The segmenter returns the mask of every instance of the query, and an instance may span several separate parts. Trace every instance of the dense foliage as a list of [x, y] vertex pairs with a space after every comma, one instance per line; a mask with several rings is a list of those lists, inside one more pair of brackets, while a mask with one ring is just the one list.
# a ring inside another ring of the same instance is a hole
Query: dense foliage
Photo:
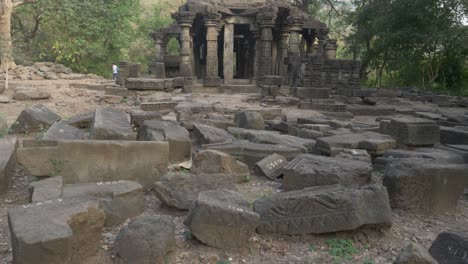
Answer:
[[[355, 58], [362, 61], [361, 75], [365, 84], [371, 86], [414, 86], [424, 89], [446, 90], [455, 93], [468, 93], [468, 35], [467, 20], [468, 0], [289, 0], [295, 5], [319, 19], [328, 23], [331, 29], [331, 36], [338, 39], [340, 44], [339, 57], [344, 58]], [[12, 26], [16, 59], [18, 63], [25, 64], [35, 61], [53, 61], [60, 62], [80, 72], [91, 72], [108, 76], [110, 63], [125, 60], [141, 61], [144, 68], [154, 55], [154, 43], [149, 34], [154, 30], [172, 22], [170, 15], [185, 0], [84, 0], [80, 1], [62, 0], [38, 0], [36, 4], [25, 5], [15, 10]], [[173, 40], [168, 46], [168, 53], [178, 53], [178, 42]]]

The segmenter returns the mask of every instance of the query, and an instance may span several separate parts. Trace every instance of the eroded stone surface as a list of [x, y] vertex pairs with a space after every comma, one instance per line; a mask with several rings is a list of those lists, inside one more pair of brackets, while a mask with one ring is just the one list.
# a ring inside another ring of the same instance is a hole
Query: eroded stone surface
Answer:
[[377, 155], [382, 155], [384, 151], [395, 148], [397, 142], [392, 138], [390, 136], [372, 132], [364, 132], [362, 133], [353, 133], [320, 138], [317, 141], [317, 148], [322, 152], [333, 156], [338, 153], [345, 149], [363, 149], [367, 150], [370, 154]]
[[20, 114], [16, 120], [12, 125], [10, 129], [10, 133], [28, 133], [33, 132], [44, 131], [50, 127], [54, 123], [60, 120], [62, 118], [43, 105], [34, 105], [23, 110]]
[[247, 247], [249, 239], [255, 232], [255, 230], [259, 223], [260, 216], [249, 208], [249, 203], [245, 200], [241, 194], [231, 190], [214, 190], [212, 191], [205, 191], [200, 193], [192, 205], [185, 223], [191, 230], [193, 235], [203, 243], [213, 247], [225, 249]]
[[432, 257], [426, 249], [415, 243], [409, 243], [403, 250], [396, 260], [393, 264], [438, 264], [438, 262], [434, 259]]
[[57, 122], [52, 125], [42, 137], [42, 139], [47, 140], [81, 140], [85, 138], [85, 133], [79, 129], [61, 122]]
[[209, 144], [218, 143], [229, 142], [234, 140], [234, 136], [233, 136], [226, 131], [226, 130], [206, 125], [195, 123], [193, 125], [193, 131], [200, 144]]
[[18, 145], [18, 141], [14, 138], [4, 138], [0, 140], [0, 193], [5, 193], [8, 189], [9, 184], [10, 180], [14, 173], [14, 169], [16, 165], [16, 152]]
[[349, 230], [353, 230], [364, 225], [388, 225], [392, 223], [392, 214], [386, 190], [384, 187], [374, 185], [354, 189], [335, 185], [333, 186], [313, 187], [302, 190], [289, 192], [280, 193], [272, 196], [256, 200], [254, 204], [254, 211], [260, 214], [261, 218], [259, 227], [256, 229], [260, 233], [276, 233], [292, 235], [328, 233]]
[[280, 176], [282, 171], [281, 170], [282, 168], [288, 164], [287, 160], [282, 156], [275, 153], [258, 162], [257, 162], [255, 167], [256, 171], [270, 179], [273, 180]]
[[136, 140], [136, 135], [133, 130], [126, 114], [117, 110], [110, 108], [100, 108], [96, 109], [90, 133], [90, 139], [95, 140]]
[[29, 184], [30, 198], [30, 202], [34, 203], [47, 201], [51, 200], [58, 199], [62, 197], [63, 189], [63, 180], [61, 176], [54, 177], [42, 180]]
[[430, 254], [437, 260], [439, 264], [463, 264], [468, 262], [468, 234], [459, 234], [448, 232], [444, 232], [438, 235], [438, 236], [431, 246], [429, 250]]
[[202, 175], [205, 174], [227, 174], [232, 176], [236, 182], [240, 183], [250, 180], [250, 174], [248, 166], [238, 161], [232, 156], [223, 152], [214, 150], [202, 150], [194, 156], [192, 165], [191, 172]]

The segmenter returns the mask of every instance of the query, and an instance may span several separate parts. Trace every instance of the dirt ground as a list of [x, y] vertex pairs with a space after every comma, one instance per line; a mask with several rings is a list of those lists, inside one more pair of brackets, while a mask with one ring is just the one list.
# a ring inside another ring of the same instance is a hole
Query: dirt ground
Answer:
[[[468, 231], [468, 201], [462, 198], [455, 213], [436, 216], [425, 216], [394, 210], [394, 222], [392, 226], [384, 228], [367, 227], [352, 231], [323, 235], [288, 236], [272, 235], [255, 235], [241, 251], [227, 251], [211, 248], [195, 240], [183, 223], [187, 212], [176, 211], [163, 206], [152, 192], [146, 194], [146, 214], [165, 214], [173, 216], [176, 227], [177, 244], [174, 252], [166, 259], [166, 263], [207, 263], [211, 264], [246, 263], [288, 263], [295, 264], [318, 263], [342, 263], [377, 264], [392, 263], [408, 241], [416, 242], [428, 248], [439, 233], [443, 231]], [[38, 101], [11, 102], [7, 104], [0, 104], [0, 112], [11, 125], [25, 107], [40, 103], [45, 105], [65, 118], [103, 106], [111, 106], [99, 98], [105, 92], [71, 88], [69, 83], [84, 82], [98, 82], [94, 80], [71, 81], [58, 80], [60, 81], [16, 81], [11, 85], [31, 85], [47, 91], [53, 96], [49, 99]], [[27, 175], [22, 167], [18, 167], [16, 175], [11, 181], [8, 193], [0, 197], [0, 263], [12, 263], [12, 258], [7, 215], [8, 209], [28, 202], [28, 184], [39, 179]], [[219, 103], [226, 107], [251, 108], [264, 108], [259, 102], [251, 103], [248, 95], [207, 95], [195, 94], [187, 97], [194, 101], [208, 103]], [[268, 181], [264, 178], [253, 175], [251, 182], [238, 185], [239, 189], [250, 201], [279, 192], [280, 183]], [[121, 263], [113, 251], [113, 241], [120, 227], [118, 227], [103, 231], [101, 248], [98, 255], [87, 262], [104, 264]], [[148, 97], [159, 99], [186, 95], [155, 92], [140, 92], [134, 94], [120, 104], [112, 106], [125, 111], [138, 108], [134, 103]], [[329, 244], [332, 239], [348, 239], [352, 241], [355, 253], [348, 259], [333, 256]], [[400, 107], [423, 110], [434, 109], [433, 105], [406, 101], [404, 102], [389, 102], [393, 104], [397, 103]], [[294, 107], [286, 107], [282, 111], [307, 116], [319, 114], [315, 111], [302, 111]], [[361, 122], [374, 123], [375, 117], [363, 117], [354, 119]], [[381, 173], [375, 173], [374, 182], [381, 183]], [[11, 90], [2, 95], [11, 98], [12, 94]], [[173, 119], [175, 115], [171, 114], [166, 118]], [[27, 135], [26, 137], [33, 137], [36, 135]], [[268, 107], [280, 107], [272, 105]]]

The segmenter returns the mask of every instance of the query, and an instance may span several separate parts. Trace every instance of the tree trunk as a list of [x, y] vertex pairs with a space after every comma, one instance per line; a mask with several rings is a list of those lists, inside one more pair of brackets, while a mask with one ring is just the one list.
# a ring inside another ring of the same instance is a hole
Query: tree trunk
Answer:
[[5, 71], [9, 69], [15, 69], [16, 65], [13, 59], [12, 52], [11, 24], [11, 19], [14, 7], [12, 0], [0, 0], [0, 71]]

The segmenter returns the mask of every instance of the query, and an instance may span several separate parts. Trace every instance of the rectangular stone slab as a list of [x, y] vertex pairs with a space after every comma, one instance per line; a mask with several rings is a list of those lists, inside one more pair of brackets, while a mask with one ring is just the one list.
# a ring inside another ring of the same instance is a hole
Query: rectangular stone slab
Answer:
[[267, 233], [275, 233], [291, 235], [316, 234], [336, 232], [340, 231], [353, 230], [364, 225], [388, 225], [392, 223], [392, 214], [386, 190], [384, 187], [375, 185], [358, 188], [347, 188], [337, 185], [328, 186], [314, 187], [298, 191], [280, 193], [272, 196], [256, 200], [254, 204], [254, 211], [261, 215], [260, 224], [257, 230], [260, 234]]
[[0, 140], [0, 193], [4, 193], [8, 190], [8, 186], [10, 179], [13, 175], [16, 164], [16, 150], [18, 146], [18, 141], [14, 138], [5, 138]]

